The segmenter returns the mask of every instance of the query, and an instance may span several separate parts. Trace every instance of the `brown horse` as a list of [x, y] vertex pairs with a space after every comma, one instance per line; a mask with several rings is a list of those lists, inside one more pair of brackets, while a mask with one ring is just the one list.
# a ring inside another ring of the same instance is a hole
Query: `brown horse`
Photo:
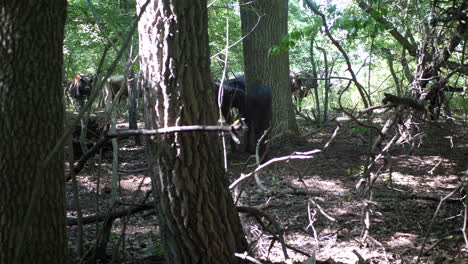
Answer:
[[66, 92], [68, 96], [72, 102], [75, 108], [83, 106], [85, 101], [91, 93], [93, 86], [93, 79], [91, 76], [87, 75], [78, 74], [72, 79], [71, 84], [66, 91]]

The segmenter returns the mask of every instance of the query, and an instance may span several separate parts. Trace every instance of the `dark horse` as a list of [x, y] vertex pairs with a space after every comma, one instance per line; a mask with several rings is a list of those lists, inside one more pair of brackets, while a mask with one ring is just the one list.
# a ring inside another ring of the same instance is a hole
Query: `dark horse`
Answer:
[[[247, 151], [251, 152], [255, 152], [255, 148], [259, 140], [270, 127], [272, 119], [272, 87], [257, 83], [249, 87], [246, 97], [246, 109], [245, 118], [248, 126], [247, 147]], [[264, 141], [260, 145], [259, 154], [261, 158], [265, 153], [266, 149]]]
[[[230, 116], [230, 112], [231, 108], [236, 108], [238, 111], [238, 117], [243, 117], [245, 114], [245, 94], [244, 90], [240, 89], [224, 83], [222, 86], [223, 92], [221, 103], [221, 111], [223, 116], [228, 123], [231, 123], [233, 118]], [[219, 92], [220, 83], [212, 83], [216, 87], [216, 91]]]

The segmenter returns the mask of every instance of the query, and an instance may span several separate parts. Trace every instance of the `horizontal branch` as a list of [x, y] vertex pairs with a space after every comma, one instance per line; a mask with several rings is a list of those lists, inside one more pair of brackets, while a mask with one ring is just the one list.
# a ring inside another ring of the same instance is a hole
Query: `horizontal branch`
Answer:
[[[152, 203], [144, 203], [146, 204], [127, 206], [119, 210], [112, 211], [110, 214], [110, 218], [113, 219], [125, 216], [130, 215], [147, 210], [154, 209], [154, 204]], [[107, 216], [107, 214], [101, 214], [97, 215], [93, 215], [84, 217], [81, 220], [82, 224], [87, 224], [94, 223], [100, 221], [104, 221], [104, 220]], [[67, 226], [72, 226], [77, 225], [77, 217], [67, 217]]]
[[314, 154], [321, 152], [323, 150], [317, 149], [316, 149], [306, 152], [295, 152], [287, 156], [280, 157], [271, 159], [264, 163], [260, 165], [253, 171], [247, 174], [242, 174], [241, 177], [234, 181], [229, 187], [230, 191], [231, 190], [236, 187], [239, 183], [255, 174], [256, 173], [274, 163], [281, 161], [288, 161], [294, 159], [312, 159]]
[[117, 130], [114, 132], [108, 132], [108, 136], [112, 138], [115, 137], [121, 137], [135, 135], [149, 135], [166, 134], [179, 132], [198, 131], [206, 131], [217, 132], [221, 131], [228, 132], [232, 132], [241, 128], [242, 124], [238, 123], [240, 124], [229, 126], [199, 125], [181, 126], [177, 126], [155, 129], [152, 130], [148, 129], [141, 129], [133, 130], [125, 129]]

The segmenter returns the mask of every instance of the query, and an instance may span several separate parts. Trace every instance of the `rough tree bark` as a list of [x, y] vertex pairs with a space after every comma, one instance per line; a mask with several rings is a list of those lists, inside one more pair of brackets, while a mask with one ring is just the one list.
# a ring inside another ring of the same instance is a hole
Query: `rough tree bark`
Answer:
[[[244, 67], [247, 84], [247, 94], [251, 84], [256, 81], [271, 86], [273, 91], [273, 115], [272, 126], [274, 135], [280, 135], [288, 131], [298, 134], [298, 128], [295, 117], [292, 102], [289, 74], [289, 56], [288, 52], [284, 52], [278, 55], [269, 55], [268, 53], [270, 48], [281, 43], [281, 38], [288, 33], [287, 23], [288, 13], [288, 0], [239, 0], [242, 6], [241, 11], [242, 29], [243, 35], [249, 34], [243, 41]], [[255, 26], [260, 18], [259, 25]], [[250, 33], [254, 27], [254, 31]]]
[[51, 155], [47, 164], [45, 161], [63, 132], [63, 91], [62, 87], [63, 69], [63, 45], [66, 4], [66, 0], [48, 1], [41, 0], [33, 1], [22, 1], [0, 0], [0, 7], [0, 225], [0, 263], [67, 263], [67, 244], [66, 237], [64, 163], [63, 150]]
[[[239, 217], [232, 201], [222, 164], [219, 139], [216, 133], [204, 132], [183, 132], [154, 137], [149, 140], [149, 161], [160, 226], [165, 250], [164, 254], [168, 263], [240, 263], [234, 256], [234, 252], [244, 252], [248, 247], [241, 227]], [[217, 121], [216, 92], [210, 83], [210, 64], [208, 42], [208, 31], [207, 2], [203, 0], [151, 0], [139, 24], [141, 78], [142, 86], [145, 90], [146, 112], [146, 126], [150, 129], [183, 125], [214, 125]], [[137, 5], [141, 7], [147, 0], [139, 0]]]

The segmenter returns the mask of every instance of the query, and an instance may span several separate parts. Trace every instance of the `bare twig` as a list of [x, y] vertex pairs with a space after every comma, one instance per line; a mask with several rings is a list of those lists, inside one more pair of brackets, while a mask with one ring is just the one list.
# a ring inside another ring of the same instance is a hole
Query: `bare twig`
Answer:
[[440, 201], [429, 225], [427, 229], [426, 234], [424, 238], [423, 242], [420, 249], [416, 263], [417, 264], [418, 264], [423, 253], [424, 249], [426, 243], [430, 233], [433, 225], [441, 207], [444, 202], [452, 196], [459, 190], [463, 187], [463, 184], [461, 184], [451, 192], [444, 197], [442, 197]]
[[321, 150], [319, 149], [315, 149], [307, 152], [294, 152], [288, 156], [278, 157], [279, 158], [274, 158], [264, 163], [256, 168], [253, 172], [246, 174], [241, 174], [241, 177], [232, 183], [229, 187], [231, 190], [244, 180], [250, 177], [259, 171], [260, 171], [272, 164], [281, 161], [288, 161], [294, 159], [310, 159], [314, 157], [313, 154], [315, 154], [321, 152]]

